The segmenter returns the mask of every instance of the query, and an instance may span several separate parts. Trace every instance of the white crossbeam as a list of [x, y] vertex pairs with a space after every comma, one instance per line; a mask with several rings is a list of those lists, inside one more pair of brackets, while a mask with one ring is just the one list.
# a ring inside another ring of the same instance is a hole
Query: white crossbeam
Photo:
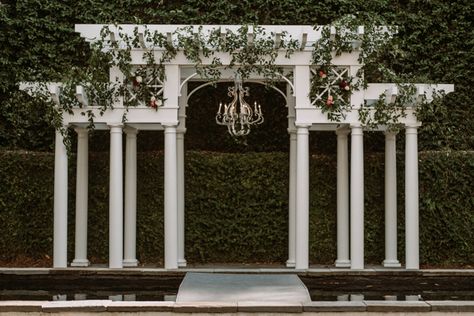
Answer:
[[391, 104], [395, 103], [396, 99], [399, 93], [398, 88], [397, 86], [392, 86], [384, 91], [386, 96], [385, 101], [387, 104]]
[[144, 38], [144, 34], [145, 33], [142, 32], [138, 33], [138, 39], [141, 47], [143, 48], [147, 48], [146, 43]]
[[90, 104], [88, 104], [88, 99], [87, 95], [83, 86], [79, 85], [77, 86], [76, 87], [76, 97], [79, 102], [85, 107], [86, 107]]
[[116, 43], [117, 41], [117, 40], [118, 34], [117, 36], [115, 32], [109, 32], [109, 39], [112, 43]]
[[308, 33], [303, 33], [301, 38], [300, 47], [300, 51], [304, 50], [306, 46], [308, 38]]
[[281, 33], [275, 33], [275, 43], [274, 47], [275, 49], [279, 49], [281, 44]]
[[[423, 94], [427, 101], [430, 102], [433, 100], [433, 96], [437, 93], [449, 93], [454, 91], [454, 84], [428, 84], [416, 83], [415, 86], [417, 90], [416, 99], [417, 97], [418, 101]], [[370, 83], [365, 91], [365, 100], [377, 100], [383, 93], [397, 91], [397, 84], [393, 83]]]

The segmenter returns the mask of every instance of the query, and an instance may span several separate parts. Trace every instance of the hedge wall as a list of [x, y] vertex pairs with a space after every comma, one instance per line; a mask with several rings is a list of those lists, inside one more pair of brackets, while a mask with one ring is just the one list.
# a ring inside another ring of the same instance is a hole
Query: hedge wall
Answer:
[[[186, 151], [186, 255], [190, 263], [211, 262], [285, 262], [287, 254], [287, 215], [288, 155], [280, 152], [264, 153], [226, 153]], [[420, 239], [421, 263], [426, 265], [471, 264], [474, 260], [474, 190], [473, 184], [474, 164], [474, 152], [420, 152]], [[19, 256], [41, 258], [52, 253], [53, 155], [49, 153], [0, 151], [0, 222], [2, 226], [0, 237], [0, 259], [4, 262]], [[145, 152], [138, 155], [138, 257], [141, 262], [161, 265], [163, 255], [163, 152]], [[330, 155], [312, 155], [310, 162], [310, 262], [330, 264], [335, 259], [336, 171], [336, 158]], [[89, 254], [93, 262], [106, 262], [108, 250], [108, 153], [92, 153], [90, 157], [89, 212]], [[383, 154], [368, 154], [365, 158], [365, 216], [366, 262], [379, 264], [384, 257], [383, 192]], [[399, 259], [404, 259], [403, 155], [399, 154]], [[75, 170], [73, 157], [71, 157], [70, 172], [69, 260], [73, 259], [74, 204]]]

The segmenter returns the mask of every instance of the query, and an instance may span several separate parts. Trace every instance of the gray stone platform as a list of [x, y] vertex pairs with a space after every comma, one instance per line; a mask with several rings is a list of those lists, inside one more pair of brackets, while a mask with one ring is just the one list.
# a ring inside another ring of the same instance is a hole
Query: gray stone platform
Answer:
[[180, 286], [177, 296], [176, 302], [247, 302], [251, 301], [270, 302], [284, 302], [303, 303], [312, 301], [306, 287], [296, 274], [269, 274], [265, 275], [247, 274], [196, 273], [187, 273]]

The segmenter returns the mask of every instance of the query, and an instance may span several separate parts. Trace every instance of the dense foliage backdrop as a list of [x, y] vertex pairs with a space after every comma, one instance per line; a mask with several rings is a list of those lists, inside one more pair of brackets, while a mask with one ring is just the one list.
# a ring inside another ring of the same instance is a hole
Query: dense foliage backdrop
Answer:
[[[408, 79], [456, 84], [456, 92], [450, 95], [424, 119], [420, 145], [421, 149], [473, 149], [474, 113], [471, 102], [474, 98], [474, 28], [472, 16], [474, 2], [467, 0], [448, 1], [444, 0], [338, 0], [315, 1], [305, 0], [245, 0], [241, 1], [219, 0], [160, 0], [121, 0], [117, 1], [79, 0], [54, 1], [18, 0], [1, 2], [0, 7], [1, 30], [0, 35], [0, 147], [50, 150], [52, 142], [52, 130], [45, 127], [49, 124], [43, 117], [44, 109], [18, 91], [18, 83], [22, 81], [47, 80], [61, 80], [65, 73], [83, 65], [87, 59], [88, 46], [74, 31], [74, 23], [118, 23], [195, 24], [236, 24], [247, 23], [270, 24], [325, 24], [345, 14], [376, 14], [399, 26], [399, 50], [386, 52], [384, 61], [396, 71], [406, 74]], [[206, 137], [208, 142], [202, 146], [220, 147], [214, 137]], [[204, 98], [200, 100], [191, 100], [197, 104], [209, 104], [211, 100]], [[271, 139], [266, 139], [265, 145], [274, 150]], [[375, 75], [374, 80], [384, 80]]]
[[[420, 169], [421, 254], [423, 264], [473, 263], [474, 257], [473, 233], [474, 221], [473, 175], [474, 83], [474, 2], [467, 0], [338, 0], [313, 1], [309, 0], [160, 0], [124, 0], [110, 1], [88, 0], [12, 0], [0, 2], [0, 218], [3, 228], [0, 238], [1, 259], [9, 260], [16, 256], [42, 257], [52, 255], [52, 163], [53, 132], [44, 105], [18, 90], [21, 81], [60, 81], [66, 73], [86, 64], [89, 47], [74, 31], [74, 23], [221, 24], [327, 24], [344, 14], [376, 14], [399, 26], [398, 50], [385, 52], [383, 61], [411, 81], [454, 83], [457, 89], [440, 102], [434, 103], [424, 115], [419, 137]], [[286, 256], [287, 162], [288, 145], [286, 111], [282, 98], [272, 91], [252, 86], [251, 94], [262, 103], [265, 115], [273, 118], [251, 133], [245, 142], [236, 143], [214, 121], [217, 102], [225, 96], [225, 86], [197, 92], [188, 108], [186, 147], [189, 151], [186, 158], [187, 249], [190, 261], [284, 261]], [[311, 170], [311, 257], [313, 262], [331, 263], [335, 255], [335, 135], [331, 133], [311, 133], [312, 164]], [[143, 131], [139, 137], [140, 162], [138, 237], [140, 261], [155, 262], [162, 258], [162, 134]], [[367, 261], [380, 262], [383, 258], [383, 211], [382, 158], [373, 152], [383, 151], [383, 135], [367, 133], [365, 138], [366, 160], [366, 222]], [[107, 249], [107, 159], [108, 137], [106, 132], [95, 132], [91, 141], [90, 213], [94, 220], [90, 222], [90, 253], [98, 261], [105, 261]], [[403, 236], [403, 181], [399, 189], [399, 233]], [[71, 188], [70, 210], [73, 215], [74, 157], [71, 157]], [[241, 189], [238, 196], [228, 195], [232, 183]], [[384, 78], [373, 71], [371, 80], [383, 82]], [[399, 171], [403, 176], [403, 154], [400, 158]], [[402, 150], [404, 142], [401, 134], [397, 144]], [[203, 151], [228, 152], [213, 155]], [[399, 246], [403, 251], [403, 238]]]

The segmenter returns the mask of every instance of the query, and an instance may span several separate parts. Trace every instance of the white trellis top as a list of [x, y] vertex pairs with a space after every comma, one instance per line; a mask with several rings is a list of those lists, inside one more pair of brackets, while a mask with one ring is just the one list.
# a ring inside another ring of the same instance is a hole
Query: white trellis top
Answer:
[[[336, 82], [345, 76], [357, 77], [357, 73], [360, 68], [358, 47], [361, 42], [353, 41], [353, 53], [343, 53], [337, 57], [334, 53], [331, 62], [334, 67], [330, 69], [328, 75], [332, 76], [327, 86], [316, 94], [310, 95], [312, 77], [317, 75], [318, 65], [312, 65], [313, 44], [322, 38], [321, 29], [306, 25], [265, 25], [258, 27], [263, 31], [254, 33], [254, 27], [248, 26], [247, 42], [255, 41], [253, 34], [261, 37], [272, 38], [277, 48], [281, 41], [297, 40], [299, 47], [290, 56], [286, 56], [285, 49], [278, 49], [274, 64], [284, 69], [280, 80], [287, 83], [290, 89], [290, 94], [279, 92], [286, 96], [287, 105], [293, 103], [295, 109], [288, 114], [295, 117], [295, 124], [312, 126], [312, 129], [333, 130], [341, 124], [360, 124], [358, 110], [362, 104], [369, 104], [385, 93], [386, 103], [394, 102], [398, 94], [398, 85], [389, 83], [368, 84], [368, 88], [351, 91], [349, 100], [351, 108], [347, 112], [345, 117], [338, 122], [331, 121], [315, 103], [326, 95], [337, 92], [332, 87], [337, 86]], [[149, 32], [159, 32], [172, 44], [176, 44], [179, 31], [184, 29], [199, 32], [205, 37], [212, 32], [220, 32], [223, 36], [229, 32], [237, 33], [242, 26], [238, 25], [129, 25], [77, 24], [75, 29], [85, 40], [91, 43], [101, 40], [101, 33], [107, 25], [109, 31], [104, 40], [117, 43], [118, 47], [124, 47], [123, 36], [138, 37], [138, 47], [131, 49], [131, 66], [146, 65], [144, 54], [152, 48], [157, 60], [164, 51], [163, 47], [154, 47], [145, 34]], [[178, 51], [175, 57], [164, 63], [166, 82], [146, 82], [154, 86], [165, 102], [157, 111], [145, 106], [140, 106], [128, 109], [127, 119], [129, 123], [143, 124], [152, 129], [157, 128], [150, 124], [178, 124], [179, 99], [184, 97], [187, 105], [187, 96], [182, 96], [182, 88], [189, 80], [204, 80], [196, 72], [195, 63], [187, 58], [183, 51]], [[120, 122], [126, 110], [121, 101], [116, 102], [113, 110], [106, 110], [102, 116], [93, 104], [88, 104], [87, 90], [78, 85], [76, 96], [82, 105], [95, 113], [94, 121], [98, 128], [112, 122]], [[433, 92], [442, 90], [447, 93], [454, 91], [454, 86], [447, 84], [416, 84], [417, 91], [414, 99], [425, 96], [428, 101], [432, 99]], [[88, 117], [83, 115], [84, 109], [77, 108], [70, 114], [63, 114], [64, 124], [88, 124]], [[214, 56], [206, 57], [202, 56], [202, 65], [210, 65], [213, 57], [218, 57], [224, 66], [229, 64], [231, 60], [230, 54], [223, 52], [214, 52]], [[400, 120], [401, 124], [419, 125], [412, 108], [407, 108], [405, 117]], [[110, 81], [122, 81], [126, 79], [116, 66], [110, 69]], [[60, 84], [51, 83], [49, 87], [53, 100], [59, 102]], [[234, 77], [233, 69], [222, 69], [221, 81], [232, 81]], [[265, 78], [258, 74], [251, 74], [249, 81], [261, 81]], [[365, 28], [359, 27], [357, 31], [358, 35], [363, 34]], [[331, 34], [335, 33], [335, 29], [331, 29]], [[105, 45], [104, 49], [110, 49]]]

